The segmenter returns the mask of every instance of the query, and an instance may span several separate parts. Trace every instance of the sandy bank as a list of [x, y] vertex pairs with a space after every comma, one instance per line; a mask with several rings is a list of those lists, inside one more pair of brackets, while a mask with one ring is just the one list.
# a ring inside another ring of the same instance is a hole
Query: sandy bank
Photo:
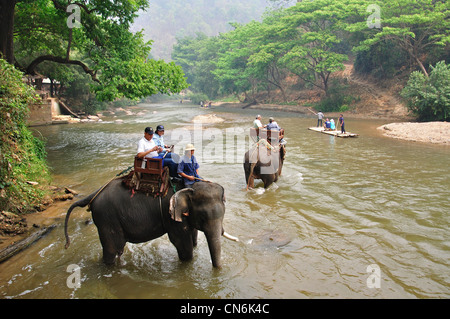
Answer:
[[[248, 109], [255, 110], [255, 115], [260, 110], [268, 111], [287, 112], [302, 114], [306, 116], [315, 117], [315, 111], [310, 106], [292, 105], [266, 104], [257, 103], [257, 104], [234, 103], [230, 102], [217, 102], [212, 104], [214, 106], [219, 107], [241, 109]], [[369, 111], [359, 111], [354, 109], [349, 111], [343, 112], [345, 118], [366, 119], [377, 119], [401, 121], [409, 121], [414, 119], [404, 112], [383, 112], [383, 115], [379, 112], [371, 110]], [[326, 117], [332, 117], [337, 118], [341, 112], [323, 112]]]
[[199, 124], [208, 124], [221, 123], [225, 121], [224, 119], [216, 116], [216, 114], [208, 114], [204, 115], [197, 115], [197, 116], [193, 118], [192, 122]]
[[450, 122], [436, 122], [418, 123], [406, 122], [404, 123], [392, 123], [383, 125], [377, 128], [382, 131], [384, 135], [389, 137], [411, 141], [423, 142], [437, 144], [450, 145]]

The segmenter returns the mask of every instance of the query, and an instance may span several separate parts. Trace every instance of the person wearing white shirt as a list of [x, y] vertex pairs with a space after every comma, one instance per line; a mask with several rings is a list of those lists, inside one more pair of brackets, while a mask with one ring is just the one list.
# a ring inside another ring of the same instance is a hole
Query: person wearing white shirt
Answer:
[[153, 140], [153, 136], [154, 132], [152, 128], [150, 127], [146, 127], [144, 132], [144, 136], [138, 143], [138, 152], [137, 156], [142, 159], [143, 158], [151, 158], [158, 157], [158, 153], [162, 151], [161, 147], [157, 146]]
[[257, 115], [256, 118], [253, 123], [253, 127], [256, 129], [264, 127], [263, 126], [261, 122], [261, 115]]
[[264, 128], [261, 122], [261, 115], [258, 114], [256, 117], [256, 118], [253, 123], [253, 127], [256, 131], [256, 141], [258, 142], [260, 138], [259, 136], [260, 132], [260, 129]]

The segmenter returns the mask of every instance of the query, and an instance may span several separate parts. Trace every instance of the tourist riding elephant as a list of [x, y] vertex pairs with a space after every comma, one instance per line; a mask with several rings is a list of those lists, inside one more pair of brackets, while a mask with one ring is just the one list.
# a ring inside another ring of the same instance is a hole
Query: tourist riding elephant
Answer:
[[245, 153], [244, 160], [244, 169], [247, 186], [247, 190], [254, 187], [254, 179], [261, 179], [264, 184], [264, 188], [268, 188], [273, 183], [277, 181], [281, 173], [286, 151], [284, 145], [276, 143], [269, 144], [266, 139], [262, 139], [249, 150]]
[[[67, 226], [70, 215], [74, 208], [89, 205], [92, 213], [93, 220], [98, 230], [99, 236], [103, 249], [103, 261], [107, 264], [114, 264], [116, 256], [122, 255], [126, 243], [142, 243], [159, 237], [167, 233], [172, 244], [176, 247], [180, 260], [184, 261], [191, 260], [193, 256], [193, 248], [197, 243], [197, 230], [204, 231], [207, 240], [213, 266], [220, 267], [221, 243], [220, 239], [222, 235], [229, 236], [224, 232], [222, 224], [225, 211], [225, 197], [223, 187], [216, 183], [204, 182], [195, 183], [192, 188], [183, 189], [175, 193], [171, 187], [165, 197], [153, 197], [139, 192], [133, 193], [123, 185], [121, 179], [115, 179], [99, 192], [94, 193], [72, 205], [67, 212], [65, 222], [66, 249], [70, 243], [67, 230]], [[238, 240], [230, 235], [230, 239]]]

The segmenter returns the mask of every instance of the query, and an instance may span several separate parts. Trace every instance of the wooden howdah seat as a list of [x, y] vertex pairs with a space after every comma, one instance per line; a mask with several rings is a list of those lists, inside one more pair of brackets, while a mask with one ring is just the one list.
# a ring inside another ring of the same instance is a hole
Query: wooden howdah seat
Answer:
[[277, 140], [277, 138], [280, 139], [284, 137], [284, 129], [281, 129], [281, 131], [271, 130], [256, 128], [250, 128], [250, 135], [253, 141], [257, 142], [261, 139], [267, 139], [270, 145], [272, 142]]
[[163, 158], [145, 158], [143, 159], [136, 156], [134, 162], [134, 166], [133, 179], [132, 183], [136, 191], [141, 190], [150, 193], [161, 195], [160, 193], [167, 189], [168, 181], [169, 178], [168, 169], [163, 167]]
[[[142, 173], [146, 175], [156, 175], [162, 178], [164, 170], [163, 165], [163, 159], [161, 158], [140, 158], [136, 155], [134, 162], [134, 168], [135, 172], [140, 173]], [[145, 163], [144, 165], [142, 164]]]

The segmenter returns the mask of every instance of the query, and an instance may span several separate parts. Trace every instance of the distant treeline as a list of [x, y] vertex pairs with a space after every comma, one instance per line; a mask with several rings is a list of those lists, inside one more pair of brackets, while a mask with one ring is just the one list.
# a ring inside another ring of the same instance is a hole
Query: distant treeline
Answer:
[[[133, 29], [138, 30], [144, 29], [145, 37], [153, 41], [151, 53], [153, 57], [168, 60], [170, 60], [173, 46], [180, 37], [192, 36], [199, 32], [211, 36], [231, 30], [230, 22], [246, 23], [254, 19], [259, 19], [264, 12], [266, 7], [271, 1], [265, 0], [248, 0], [244, 1], [232, 0], [173, 0], [169, 1], [165, 0], [152, 0], [150, 6], [145, 12], [141, 12], [133, 25]], [[283, 2], [285, 0], [277, 0], [272, 2]]]
[[[173, 50], [172, 59], [184, 69], [192, 92], [205, 94], [211, 99], [226, 95], [234, 95], [242, 101], [252, 102], [259, 91], [279, 90], [287, 103], [287, 98], [284, 93], [287, 86], [287, 77], [297, 77], [304, 87], [321, 89], [325, 97], [330, 93], [330, 75], [334, 72], [344, 69], [344, 63], [354, 56], [354, 67], [357, 72], [369, 74], [378, 79], [389, 79], [401, 74], [419, 71], [425, 81], [430, 82], [432, 68], [440, 61], [444, 61], [440, 68], [445, 70], [450, 57], [450, 8], [447, 1], [429, 0], [316, 0], [299, 2], [294, 6], [270, 11], [266, 13], [261, 21], [252, 21], [246, 24], [233, 24], [234, 30], [215, 36], [209, 36], [199, 33], [195, 36], [189, 36], [179, 39]], [[448, 118], [447, 111], [426, 110], [435, 114], [432, 118]], [[440, 101], [444, 108], [449, 108], [447, 101]], [[414, 102], [414, 98], [405, 93], [404, 97]], [[441, 94], [440, 99], [449, 92], [445, 91]]]

